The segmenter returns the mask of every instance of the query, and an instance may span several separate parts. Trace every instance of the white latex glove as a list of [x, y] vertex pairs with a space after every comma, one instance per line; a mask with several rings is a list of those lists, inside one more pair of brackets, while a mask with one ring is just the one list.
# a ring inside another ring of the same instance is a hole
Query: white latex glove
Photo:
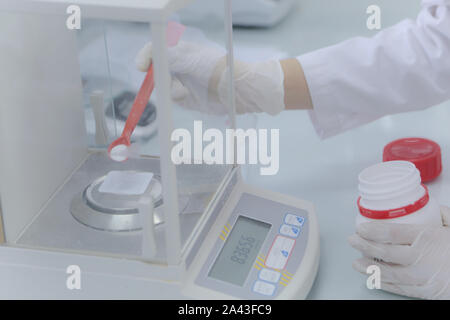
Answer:
[[[228, 112], [228, 96], [226, 62], [225, 52], [213, 47], [195, 44], [190, 42], [180, 41], [176, 46], [168, 48], [168, 56], [169, 68], [172, 75], [172, 99], [181, 106], [203, 112], [217, 114], [223, 114]], [[284, 110], [284, 76], [279, 60], [274, 60], [255, 63], [246, 63], [235, 60], [235, 78], [236, 112], [240, 114], [252, 112], [264, 112], [274, 115]], [[145, 72], [149, 67], [152, 55], [152, 46], [150, 42], [141, 49], [136, 58], [136, 64], [138, 69]]]
[[[397, 294], [416, 298], [429, 299], [450, 299], [450, 208], [441, 206], [441, 213], [443, 220], [443, 227], [428, 227], [419, 225], [403, 224], [396, 224], [384, 222], [371, 222], [360, 224], [357, 229], [357, 233], [349, 238], [350, 245], [360, 251], [365, 257], [354, 261], [353, 268], [366, 275], [367, 266], [376, 265], [380, 267], [381, 277], [381, 289]], [[376, 262], [373, 258], [379, 259]]]

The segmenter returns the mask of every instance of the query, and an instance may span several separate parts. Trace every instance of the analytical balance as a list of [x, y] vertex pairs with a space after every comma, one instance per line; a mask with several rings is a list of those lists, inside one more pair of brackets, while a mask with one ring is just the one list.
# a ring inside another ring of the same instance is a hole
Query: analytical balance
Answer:
[[[0, 41], [0, 85], [3, 102], [0, 107], [0, 197], [1, 201], [0, 298], [122, 298], [163, 299], [185, 298], [204, 299], [301, 299], [306, 297], [314, 281], [319, 261], [319, 233], [313, 205], [309, 202], [257, 188], [243, 183], [239, 165], [217, 164], [173, 164], [171, 132], [179, 127], [192, 131], [193, 120], [201, 120], [204, 127], [224, 130], [234, 127], [232, 27], [230, 1], [217, 1], [223, 9], [220, 15], [188, 25], [182, 40], [212, 43], [224, 49], [227, 64], [229, 89], [228, 114], [213, 115], [185, 109], [172, 102], [170, 95], [170, 76], [167, 58], [167, 24], [172, 18], [183, 24], [184, 9], [197, 1], [177, 0], [31, 0], [23, 1], [7, 0], [0, 3], [0, 29], [4, 33]], [[155, 89], [151, 99], [156, 108], [157, 133], [139, 142], [139, 152], [121, 163], [108, 158], [107, 147], [120, 133], [120, 123], [109, 127], [100, 140], [93, 133], [98, 129], [103, 116], [115, 119], [109, 107], [121, 92], [136, 92], [144, 75], [135, 70], [134, 61], [127, 58], [125, 51], [134, 54], [148, 41], [152, 41]], [[78, 6], [81, 17], [81, 29], [68, 28], [68, 18], [73, 19], [73, 5]], [[75, 265], [79, 271], [79, 287], [73, 289], [67, 282]], [[111, 37], [111, 27], [125, 30], [126, 38]], [[113, 88], [116, 83], [127, 83], [128, 88]], [[91, 43], [97, 43], [97, 50], [92, 50]], [[95, 54], [84, 55], [88, 49]]]

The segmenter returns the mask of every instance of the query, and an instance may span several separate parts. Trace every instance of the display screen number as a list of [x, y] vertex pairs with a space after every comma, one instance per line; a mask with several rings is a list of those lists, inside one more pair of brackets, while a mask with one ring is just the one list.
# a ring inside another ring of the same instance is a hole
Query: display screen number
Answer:
[[221, 251], [215, 261], [208, 275], [213, 278], [241, 286], [243, 285], [260, 249], [271, 227], [270, 224], [254, 219], [243, 216], [239, 216], [232, 229]]
[[234, 262], [241, 264], [245, 264], [249, 256], [249, 254], [255, 243], [256, 239], [250, 236], [241, 235], [241, 237], [239, 241], [237, 246], [236, 246], [232, 256], [231, 255], [231, 260]]

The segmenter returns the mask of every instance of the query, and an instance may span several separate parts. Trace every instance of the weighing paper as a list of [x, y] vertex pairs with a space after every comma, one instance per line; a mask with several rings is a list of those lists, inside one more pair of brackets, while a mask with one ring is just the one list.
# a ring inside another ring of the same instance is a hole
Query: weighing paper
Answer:
[[109, 193], [121, 195], [142, 195], [147, 189], [153, 177], [153, 173], [149, 172], [120, 171], [110, 171], [107, 175], [105, 179], [99, 189], [99, 192], [104, 193]]

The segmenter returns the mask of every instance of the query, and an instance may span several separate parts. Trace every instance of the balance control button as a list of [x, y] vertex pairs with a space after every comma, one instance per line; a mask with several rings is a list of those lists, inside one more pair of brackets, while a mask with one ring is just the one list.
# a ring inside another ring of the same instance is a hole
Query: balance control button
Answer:
[[295, 244], [295, 240], [293, 239], [278, 235], [275, 239], [270, 250], [265, 262], [266, 266], [273, 269], [280, 269], [280, 270], [284, 269], [287, 263], [290, 256], [292, 250]]
[[280, 229], [280, 234], [288, 236], [293, 238], [297, 238], [299, 236], [300, 232], [300, 228], [295, 226], [284, 224], [283, 224]]
[[276, 288], [275, 285], [265, 282], [257, 280], [254, 284], [253, 289], [254, 292], [264, 295], [268, 296], [272, 296], [275, 291]]
[[288, 224], [300, 227], [303, 226], [305, 219], [305, 218], [288, 213], [285, 217], [284, 221], [287, 225]]
[[279, 280], [281, 276], [280, 272], [278, 272], [274, 270], [266, 269], [262, 269], [259, 273], [259, 279], [269, 282], [274, 283], [278, 283]]

